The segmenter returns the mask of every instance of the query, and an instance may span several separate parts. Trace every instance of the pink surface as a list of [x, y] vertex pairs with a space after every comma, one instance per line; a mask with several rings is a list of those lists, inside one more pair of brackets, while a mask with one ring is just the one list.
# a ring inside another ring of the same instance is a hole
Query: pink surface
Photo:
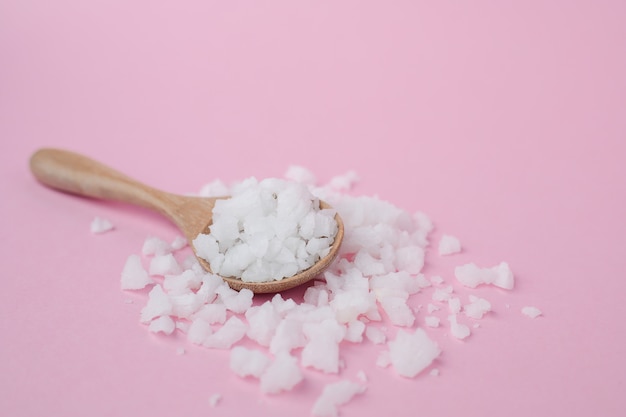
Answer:
[[[174, 237], [177, 231], [156, 215], [122, 205], [89, 201], [50, 191], [34, 181], [27, 168], [28, 157], [40, 146], [64, 147], [93, 156], [147, 183], [178, 193], [195, 192], [208, 180], [281, 176], [292, 163], [309, 167], [322, 181], [354, 169], [362, 179], [354, 193], [379, 196], [409, 211], [424, 211], [435, 223], [434, 244], [444, 232], [459, 236], [465, 252], [445, 259], [430, 251], [425, 273], [439, 272], [451, 283], [453, 267], [470, 260], [485, 266], [508, 260], [518, 280], [512, 293], [486, 288], [475, 291], [493, 302], [494, 311], [465, 343], [449, 339], [447, 326], [427, 331], [445, 351], [436, 364], [442, 375], [408, 380], [373, 365], [380, 346], [346, 346], [344, 376], [352, 379], [361, 368], [369, 375], [368, 391], [340, 410], [342, 416], [415, 415], [434, 416], [623, 415], [625, 407], [626, 341], [625, 333], [626, 207], [626, 6], [620, 1], [482, 2], [346, 2], [136, 1], [66, 1], [4, 0], [0, 6], [0, 174], [3, 286], [0, 295], [0, 414], [8, 416], [228, 416], [307, 416], [324, 383], [338, 379], [308, 370], [306, 382], [290, 393], [274, 396], [260, 394], [256, 381], [240, 379], [229, 371], [226, 352], [193, 347], [180, 334], [171, 338], [152, 335], [137, 320], [145, 296], [120, 292], [119, 274], [127, 256], [140, 250], [145, 236]], [[96, 237], [88, 229], [94, 216], [110, 218], [116, 231]], [[520, 315], [524, 304], [542, 308], [545, 317], [532, 320]], [[224, 396], [217, 408], [209, 408], [208, 399], [215, 392]], [[418, 294], [413, 305], [426, 304], [429, 298]], [[188, 352], [177, 356], [180, 345]]]

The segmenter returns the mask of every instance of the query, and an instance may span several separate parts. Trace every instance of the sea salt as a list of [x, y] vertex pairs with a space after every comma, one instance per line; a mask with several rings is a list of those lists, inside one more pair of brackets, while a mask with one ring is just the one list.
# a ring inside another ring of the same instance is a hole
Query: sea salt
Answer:
[[193, 242], [197, 255], [209, 262], [212, 272], [225, 277], [237, 277], [246, 282], [260, 282], [278, 280], [289, 277], [309, 268], [328, 253], [338, 229], [335, 219], [335, 209], [320, 209], [319, 199], [313, 195], [305, 184], [271, 178], [260, 181], [250, 178], [233, 187], [230, 198], [218, 200], [213, 208], [213, 222], [210, 227], [210, 234], [200, 234]]
[[365, 392], [366, 386], [346, 380], [342, 380], [333, 383], [327, 384], [324, 388], [321, 394], [316, 401], [313, 407], [311, 414], [318, 417], [334, 417], [338, 416], [338, 407], [347, 403], [356, 395]]
[[399, 330], [394, 340], [388, 342], [391, 362], [394, 368], [399, 375], [410, 378], [414, 377], [433, 362], [439, 355], [441, 351], [437, 344], [429, 338], [423, 329], [418, 328], [412, 333], [408, 333], [403, 330]]
[[461, 250], [461, 245], [459, 239], [453, 236], [449, 235], [443, 235], [439, 242], [438, 251], [439, 255], [448, 255], [460, 252]]
[[95, 217], [92, 221], [90, 225], [90, 229], [92, 233], [97, 234], [101, 234], [114, 229], [114, 226], [111, 221], [105, 218]]
[[[377, 197], [353, 196], [343, 193], [358, 180], [354, 172], [338, 176], [325, 186], [316, 186], [314, 174], [303, 168], [291, 167], [286, 176], [300, 185], [292, 189], [281, 180], [270, 179], [266, 182], [249, 179], [229, 187], [217, 180], [201, 190], [202, 195], [235, 196], [218, 204], [210, 234], [200, 234], [194, 243], [196, 253], [208, 260], [213, 271], [253, 280], [271, 276], [286, 276], [328, 252], [337, 225], [334, 219], [335, 209], [345, 223], [345, 236], [336, 261], [319, 277], [293, 299], [279, 295], [254, 297], [249, 290], [234, 291], [216, 274], [204, 271], [192, 254], [183, 259], [184, 251], [191, 252], [180, 236], [169, 242], [156, 237], [147, 238], [142, 249], [143, 260], [138, 254], [129, 257], [122, 273], [122, 288], [139, 289], [152, 285], [146, 306], [141, 310], [140, 319], [150, 330], [165, 334], [177, 330], [191, 343], [208, 348], [230, 350], [229, 366], [240, 377], [257, 379], [261, 393], [272, 394], [293, 390], [305, 377], [304, 368], [340, 376], [350, 368], [351, 362], [347, 355], [360, 349], [379, 350], [374, 364], [381, 368], [392, 366], [398, 375], [411, 378], [431, 367], [442, 351], [426, 332], [440, 325], [440, 319], [431, 314], [443, 307], [432, 303], [446, 303], [450, 311], [450, 335], [462, 339], [470, 335], [469, 327], [457, 321], [462, 311], [469, 318], [478, 319], [492, 309], [487, 301], [474, 296], [463, 307], [452, 285], [442, 286], [444, 279], [437, 275], [426, 278], [422, 271], [433, 223], [423, 212], [409, 213]], [[313, 415], [337, 415], [339, 406], [365, 390], [366, 376], [362, 370], [356, 376], [359, 383], [342, 380], [323, 391], [314, 407]], [[480, 268], [473, 264], [460, 265], [454, 272], [458, 282], [469, 287], [485, 284], [513, 288], [513, 277], [506, 262], [491, 268]], [[335, 208], [321, 211], [317, 205], [321, 198]], [[415, 301], [420, 301], [429, 314], [422, 319]], [[423, 320], [424, 329], [414, 327], [417, 320]], [[215, 393], [214, 405], [222, 397]], [[428, 374], [438, 375], [437, 367]]]
[[468, 287], [474, 288], [482, 284], [490, 284], [505, 289], [513, 289], [514, 285], [514, 278], [511, 270], [509, 266], [506, 262], [501, 262], [500, 264], [493, 267], [485, 268], [481, 268], [472, 262], [455, 268], [455, 276], [459, 282]]
[[535, 307], [531, 306], [524, 306], [521, 311], [524, 315], [533, 319], [541, 315], [542, 315], [542, 311], [539, 309]]
[[142, 289], [154, 282], [149, 276], [147, 271], [143, 267], [141, 259], [138, 255], [130, 255], [126, 261], [121, 274], [121, 286], [122, 290], [137, 290]]

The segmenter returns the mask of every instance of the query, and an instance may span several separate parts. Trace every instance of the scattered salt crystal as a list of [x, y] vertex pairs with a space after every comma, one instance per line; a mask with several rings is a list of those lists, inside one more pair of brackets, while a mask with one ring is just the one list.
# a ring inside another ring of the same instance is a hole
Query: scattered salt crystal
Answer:
[[450, 331], [452, 335], [456, 338], [461, 340], [467, 338], [471, 333], [469, 327], [463, 324], [457, 322], [457, 314], [453, 314], [448, 317], [448, 321], [450, 322]]
[[223, 326], [213, 333], [206, 337], [202, 343], [205, 347], [221, 349], [228, 349], [235, 343], [242, 339], [245, 335], [248, 327], [245, 323], [235, 316], [231, 316], [224, 324]]
[[291, 165], [293, 166], [289, 166], [284, 176], [286, 179], [309, 185], [314, 185], [316, 182], [316, 178], [314, 174], [309, 170], [301, 166]]
[[176, 328], [174, 320], [169, 316], [160, 316], [150, 322], [149, 326], [149, 330], [154, 333], [161, 332], [167, 335], [171, 334]]
[[461, 310], [461, 301], [458, 297], [448, 298], [448, 305], [449, 309], [452, 314], [456, 314], [460, 312]]
[[455, 268], [455, 276], [459, 282], [468, 287], [474, 288], [481, 284], [491, 284], [506, 289], [513, 289], [514, 285], [514, 277], [507, 263], [502, 261], [499, 265], [488, 268], [479, 268], [475, 263], [469, 263]]
[[441, 308], [431, 303], [429, 303], [427, 307], [427, 310], [429, 314], [431, 314], [435, 311], [441, 310], [439, 309]]
[[430, 376], [434, 376], [435, 377], [440, 375], [440, 373], [439, 369], [435, 368], [433, 368], [429, 373]]
[[439, 327], [440, 323], [440, 319], [438, 317], [434, 316], [426, 316], [424, 319], [425, 324], [429, 327], [434, 328]]
[[541, 315], [542, 315], [542, 311], [539, 309], [535, 307], [531, 306], [524, 306], [521, 311], [524, 315], [533, 319]]
[[334, 417], [338, 416], [338, 407], [348, 402], [356, 395], [362, 393], [366, 390], [366, 386], [346, 380], [342, 380], [337, 382], [331, 383], [325, 386], [321, 394], [316, 401], [312, 410], [312, 415], [319, 417]]
[[176, 236], [170, 245], [171, 250], [176, 251], [181, 249], [187, 246], [188, 242], [186, 238], [182, 236]]
[[433, 301], [441, 302], [449, 300], [453, 291], [452, 287], [450, 286], [449, 286], [445, 288], [437, 288], [433, 293], [432, 297], [431, 297]]
[[260, 388], [263, 393], [277, 393], [290, 390], [303, 380], [303, 375], [298, 363], [297, 358], [286, 352], [279, 352], [271, 363], [263, 373], [260, 378]]
[[137, 290], [145, 288], [148, 285], [154, 282], [149, 276], [147, 272], [142, 265], [141, 258], [137, 255], [130, 255], [126, 261], [121, 274], [121, 288], [124, 290]]
[[414, 377], [420, 372], [431, 364], [439, 355], [441, 351], [437, 344], [428, 337], [422, 328], [417, 328], [414, 333], [409, 333], [399, 329], [395, 339], [388, 343], [391, 361], [394, 368], [399, 375], [410, 378]]
[[384, 350], [379, 353], [379, 354], [376, 360], [376, 366], [383, 368], [384, 368], [388, 367], [391, 363], [391, 358], [390, 353], [388, 350]]
[[481, 327], [480, 323], [474, 323], [473, 326], [473, 328], [477, 329]]
[[259, 378], [271, 362], [270, 358], [258, 350], [247, 349], [247, 348], [241, 346], [237, 346], [230, 350], [230, 367], [235, 373], [241, 377], [251, 376]]
[[134, 300], [132, 299], [126, 299], [125, 298], [124, 303], [129, 304], [133, 304], [134, 302]]
[[142, 248], [142, 254], [147, 256], [158, 255], [164, 255], [171, 252], [171, 246], [166, 241], [161, 239], [157, 237], [152, 236], [145, 239]]
[[443, 283], [444, 281], [444, 280], [441, 276], [435, 275], [430, 278], [430, 281], [435, 285], [439, 285]]
[[97, 234], [101, 234], [114, 229], [113, 225], [108, 219], [97, 217], [95, 217], [92, 221], [90, 225], [90, 229], [92, 233]]
[[209, 397], [209, 405], [212, 407], [216, 407], [218, 404], [222, 399], [222, 395], [218, 393], [215, 393]]
[[188, 331], [191, 325], [192, 324], [188, 321], [187, 321], [180, 320], [176, 321], [176, 329], [180, 330], [181, 332], [186, 334]]
[[212, 332], [211, 325], [206, 321], [202, 319], [194, 319], [187, 331], [187, 337], [190, 342], [196, 344], [202, 344]]
[[172, 254], [169, 253], [164, 255], [157, 255], [151, 260], [149, 268], [149, 273], [151, 276], [158, 275], [164, 276], [167, 275], [176, 275], [182, 273], [182, 269]]
[[308, 340], [301, 353], [301, 362], [304, 367], [311, 367], [327, 373], [338, 373], [339, 369], [339, 344], [345, 336], [346, 332], [346, 328], [334, 319], [327, 319], [319, 323], [305, 323], [303, 326], [303, 331]]
[[384, 332], [380, 328], [372, 326], [367, 326], [365, 332], [366, 338], [370, 341], [375, 344], [380, 344], [385, 343], [386, 339], [386, 336]]
[[347, 190], [351, 189], [356, 182], [358, 182], [359, 178], [355, 171], [349, 171], [343, 175], [336, 176], [331, 179], [329, 185], [332, 188], [338, 190]]
[[470, 304], [464, 305], [464, 314], [468, 317], [475, 319], [481, 319], [485, 313], [491, 311], [491, 304], [485, 299], [470, 295]]
[[443, 235], [440, 240], [438, 250], [439, 255], [448, 255], [460, 252], [461, 250], [461, 245], [459, 239], [453, 236], [447, 235]]
[[346, 334], [345, 335], [344, 340], [355, 343], [361, 343], [363, 339], [363, 335], [366, 327], [365, 323], [358, 320], [353, 320], [347, 324]]
[[141, 311], [141, 322], [146, 323], [159, 316], [171, 315], [173, 306], [169, 298], [160, 285], [155, 285], [149, 293], [148, 296], [148, 301], [145, 307]]
[[176, 349], [176, 354], [180, 356], [184, 355], [186, 352], [186, 350], [184, 348], [180, 347]]

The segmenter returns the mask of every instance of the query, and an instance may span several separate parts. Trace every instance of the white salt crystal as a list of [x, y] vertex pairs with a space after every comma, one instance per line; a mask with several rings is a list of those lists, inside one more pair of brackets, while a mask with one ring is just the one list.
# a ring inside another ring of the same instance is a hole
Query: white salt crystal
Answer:
[[365, 332], [366, 338], [370, 341], [375, 344], [380, 344], [385, 343], [386, 339], [386, 335], [385, 334], [380, 328], [373, 326], [367, 326]]
[[155, 285], [149, 293], [148, 296], [148, 302], [141, 312], [141, 322], [146, 323], [159, 316], [171, 315], [173, 306], [169, 298], [160, 285]]
[[243, 288], [235, 294], [231, 296], [224, 297], [222, 300], [226, 308], [227, 309], [235, 313], [243, 313], [247, 311], [252, 305], [253, 297], [254, 293], [250, 289]]
[[218, 393], [215, 393], [210, 396], [208, 402], [209, 400], [209, 405], [212, 407], [216, 407], [218, 404], [222, 399], [222, 395]]
[[396, 252], [396, 256], [395, 265], [398, 270], [405, 271], [411, 274], [416, 274], [420, 272], [424, 265], [424, 259], [425, 255], [422, 247], [414, 245], [399, 248]]
[[468, 317], [475, 319], [481, 319], [487, 312], [491, 311], [491, 304], [485, 299], [474, 296], [470, 296], [470, 303], [464, 306], [464, 314]]
[[366, 327], [365, 323], [358, 320], [353, 320], [347, 324], [347, 330], [344, 339], [347, 341], [355, 343], [361, 343], [363, 339], [363, 334]]
[[124, 302], [126, 304], [133, 304], [134, 302], [134, 300], [132, 299], [125, 299]]
[[427, 310], [429, 314], [431, 314], [435, 311], [441, 310], [439, 309], [441, 308], [431, 303], [430, 302], [427, 306]]
[[382, 350], [377, 357], [376, 362], [376, 366], [383, 368], [384, 368], [388, 367], [391, 363], [391, 359], [390, 352], [387, 350]]
[[151, 260], [149, 268], [149, 274], [153, 276], [155, 275], [159, 275], [163, 276], [168, 275], [176, 275], [182, 273], [182, 269], [172, 254], [169, 253], [164, 255], [157, 255], [153, 258]]
[[171, 252], [171, 246], [165, 241], [157, 237], [149, 237], [144, 240], [142, 248], [142, 253], [147, 256], [156, 255], [164, 255]]
[[256, 378], [259, 378], [271, 362], [270, 358], [258, 350], [248, 349], [242, 346], [236, 346], [230, 350], [230, 367], [235, 373], [241, 377], [252, 376]]
[[434, 328], [439, 327], [440, 323], [440, 319], [438, 317], [434, 316], [427, 316], [424, 318], [425, 324], [429, 327]]
[[278, 326], [281, 321], [281, 315], [275, 310], [274, 305], [268, 301], [261, 305], [252, 307], [245, 312], [245, 316], [248, 322], [249, 326], [247, 333], [248, 337], [263, 346], [269, 346], [272, 339]]
[[467, 338], [471, 333], [469, 327], [463, 324], [457, 322], [457, 314], [453, 314], [447, 317], [450, 324], [450, 331], [452, 335], [456, 338], [461, 340]]
[[474, 288], [481, 284], [491, 284], [506, 289], [513, 289], [514, 285], [514, 277], [507, 263], [502, 261], [499, 265], [488, 268], [479, 268], [476, 264], [472, 263], [466, 264], [455, 268], [455, 276], [459, 282], [468, 287]]
[[[180, 347], [179, 346], [176, 350], [176, 354], [179, 356], [185, 355], [186, 351], [184, 348]], [[177, 327], [178, 329], [178, 326]]]
[[182, 236], [176, 236], [170, 245], [170, 247], [172, 251], [176, 251], [181, 249], [187, 246], [188, 242], [186, 238]]
[[192, 292], [180, 294], [167, 294], [170, 300], [172, 305], [172, 315], [179, 318], [190, 318], [203, 304], [201, 299], [196, 294]]
[[191, 322], [184, 320], [177, 320], [176, 323], [176, 329], [180, 330], [181, 332], [186, 334], [188, 331], [191, 325]]
[[[213, 211], [213, 222], [210, 227], [210, 234], [200, 234], [192, 243], [198, 256], [208, 261], [213, 272], [226, 277], [238, 277], [247, 282], [260, 282], [283, 279], [310, 267], [328, 252], [337, 232], [334, 210], [319, 209], [319, 201], [309, 190], [305, 184], [270, 178], [259, 182], [253, 177], [233, 187], [230, 198], [216, 201]], [[300, 223], [305, 227], [301, 235], [298, 227]]]
[[461, 310], [461, 301], [458, 297], [448, 298], [448, 305], [449, 309], [452, 314], [456, 314], [460, 312]]
[[163, 288], [170, 294], [183, 294], [188, 293], [192, 290], [198, 290], [202, 282], [202, 276], [190, 269], [188, 269], [177, 275], [166, 275], [163, 281]]
[[413, 311], [408, 306], [406, 302], [407, 297], [397, 296], [386, 296], [379, 300], [380, 304], [383, 309], [392, 323], [397, 326], [409, 327], [414, 324], [415, 318]]
[[176, 328], [175, 323], [170, 316], [160, 316], [150, 322], [149, 326], [149, 330], [154, 333], [161, 332], [167, 335], [171, 334]]
[[337, 190], [350, 190], [359, 179], [358, 175], [353, 171], [349, 171], [342, 175], [336, 176], [331, 179], [329, 183], [330, 187]]
[[439, 255], [448, 255], [460, 252], [461, 250], [461, 245], [459, 239], [453, 236], [449, 235], [443, 235], [440, 240], [438, 250]]
[[339, 369], [339, 344], [345, 336], [346, 332], [346, 328], [333, 319], [327, 319], [319, 323], [305, 323], [303, 326], [303, 331], [308, 341], [301, 353], [301, 362], [304, 367], [311, 367], [327, 373], [338, 373]]
[[291, 165], [293, 166], [289, 166], [284, 176], [287, 179], [301, 183], [309, 185], [314, 185], [316, 182], [316, 178], [314, 174], [309, 170], [301, 166]]
[[149, 276], [147, 272], [142, 265], [141, 258], [137, 255], [130, 255], [126, 261], [121, 274], [121, 288], [124, 290], [137, 290], [145, 288], [148, 285], [154, 282]]
[[285, 352], [279, 352], [271, 363], [263, 373], [260, 378], [260, 388], [263, 393], [277, 393], [290, 390], [303, 380], [303, 375], [296, 358]]
[[435, 275], [430, 278], [430, 281], [435, 285], [439, 285], [443, 283], [444, 281], [444, 280], [441, 276]]
[[429, 373], [430, 376], [435, 376], [435, 377], [440, 375], [440, 373], [439, 369], [435, 368], [433, 368]]
[[212, 333], [212, 329], [210, 324], [206, 321], [202, 319], [196, 319], [192, 321], [192, 322], [187, 332], [187, 338], [191, 343], [198, 344], [202, 344], [208, 337]]
[[202, 343], [205, 347], [221, 349], [227, 349], [240, 340], [245, 336], [247, 330], [247, 326], [245, 323], [235, 316], [231, 316], [220, 329], [209, 335]]
[[539, 309], [535, 307], [531, 306], [524, 306], [521, 311], [524, 315], [533, 319], [541, 315], [542, 315], [542, 311]]
[[449, 300], [451, 297], [451, 287], [446, 287], [448, 288], [437, 288], [433, 293], [432, 297], [431, 297], [433, 301], [441, 302]]
[[439, 355], [441, 351], [437, 344], [429, 338], [421, 328], [417, 328], [414, 333], [408, 333], [403, 330], [399, 330], [394, 340], [388, 342], [391, 361], [394, 368], [399, 375], [410, 378], [414, 377], [420, 372], [431, 364]]
[[302, 329], [304, 323], [300, 320], [296, 320], [287, 318], [281, 320], [273, 334], [269, 347], [270, 352], [273, 354], [283, 351], [289, 352], [293, 349], [305, 346], [307, 341]]
[[90, 225], [90, 229], [92, 233], [97, 234], [101, 234], [114, 229], [113, 225], [108, 219], [97, 217], [95, 217], [92, 221]]
[[342, 380], [334, 383], [327, 384], [313, 406], [312, 415], [319, 417], [334, 417], [338, 416], [338, 407], [349, 402], [355, 395], [362, 393], [366, 390], [366, 386], [346, 380]]
[[225, 304], [215, 304], [205, 304], [196, 311], [191, 317], [193, 320], [200, 319], [205, 321], [210, 324], [221, 324], [225, 323], [227, 316], [227, 312]]
[[199, 192], [199, 196], [208, 197], [222, 197], [227, 196], [231, 193], [228, 187], [224, 182], [219, 179], [215, 179], [215, 180], [211, 182], [204, 185]]

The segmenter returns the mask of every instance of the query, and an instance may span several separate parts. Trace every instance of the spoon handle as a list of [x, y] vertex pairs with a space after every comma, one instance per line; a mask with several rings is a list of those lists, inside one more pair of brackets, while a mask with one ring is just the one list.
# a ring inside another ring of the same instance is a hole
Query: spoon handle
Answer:
[[170, 217], [172, 205], [176, 196], [155, 189], [139, 182], [107, 166], [80, 154], [60, 149], [45, 148], [37, 151], [30, 158], [30, 168], [34, 176], [42, 183], [52, 188], [74, 194], [101, 199], [124, 202], [152, 209]]

